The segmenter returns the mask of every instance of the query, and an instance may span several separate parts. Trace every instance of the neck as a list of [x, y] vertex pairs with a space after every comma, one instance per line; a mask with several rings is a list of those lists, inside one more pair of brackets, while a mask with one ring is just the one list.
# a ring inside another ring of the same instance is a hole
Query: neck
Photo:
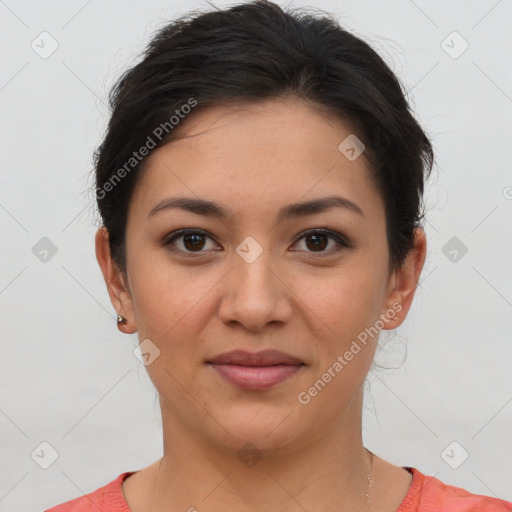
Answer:
[[[169, 503], [177, 510], [216, 510], [246, 512], [296, 511], [300, 507], [309, 510], [351, 512], [367, 510], [368, 474], [369, 454], [364, 450], [361, 434], [362, 390], [353, 400], [342, 417], [328, 427], [316, 432], [316, 437], [307, 441], [290, 440], [285, 448], [281, 443], [273, 447], [263, 441], [254, 443], [253, 452], [245, 439], [231, 439], [220, 447], [176, 420], [175, 416], [161, 403], [164, 434], [164, 456], [154, 467], [151, 507], [152, 511], [169, 510]], [[280, 427], [285, 438], [287, 421], [294, 421], [290, 416]]]

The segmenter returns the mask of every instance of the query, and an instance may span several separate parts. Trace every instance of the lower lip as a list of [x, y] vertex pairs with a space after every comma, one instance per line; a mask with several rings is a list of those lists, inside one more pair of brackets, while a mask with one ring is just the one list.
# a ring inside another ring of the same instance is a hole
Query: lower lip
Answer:
[[301, 369], [303, 365], [287, 365], [261, 366], [245, 366], [230, 364], [217, 364], [209, 363], [219, 374], [229, 382], [243, 389], [256, 390], [263, 390], [271, 388], [279, 384], [294, 375]]

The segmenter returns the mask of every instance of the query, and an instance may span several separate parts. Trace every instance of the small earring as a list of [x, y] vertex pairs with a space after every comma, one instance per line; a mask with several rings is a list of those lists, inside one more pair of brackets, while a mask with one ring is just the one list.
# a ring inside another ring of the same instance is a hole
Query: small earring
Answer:
[[117, 317], [117, 323], [118, 325], [127, 323], [127, 319], [122, 316], [118, 314]]

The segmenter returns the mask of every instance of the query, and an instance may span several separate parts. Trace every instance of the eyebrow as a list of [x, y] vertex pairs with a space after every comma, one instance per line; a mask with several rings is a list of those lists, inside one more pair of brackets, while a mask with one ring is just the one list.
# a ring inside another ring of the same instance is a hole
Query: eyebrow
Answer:
[[[340, 207], [364, 217], [362, 209], [355, 203], [346, 198], [339, 196], [331, 196], [303, 202], [290, 204], [283, 207], [279, 210], [276, 221], [281, 222], [294, 218], [320, 213], [336, 207]], [[160, 202], [149, 212], [148, 217], [153, 216], [159, 212], [170, 209], [179, 209], [200, 215], [221, 219], [227, 219], [230, 213], [223, 207], [211, 201], [197, 198], [181, 197], [173, 197], [165, 199]]]

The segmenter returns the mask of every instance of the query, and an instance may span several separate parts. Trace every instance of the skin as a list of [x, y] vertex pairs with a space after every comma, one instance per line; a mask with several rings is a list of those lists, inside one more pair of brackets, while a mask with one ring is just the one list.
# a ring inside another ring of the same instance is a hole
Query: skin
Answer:
[[[120, 329], [127, 334], [137, 332], [140, 340], [150, 339], [161, 353], [146, 369], [158, 392], [162, 414], [164, 454], [160, 460], [129, 477], [123, 484], [124, 497], [133, 512], [187, 510], [236, 512], [255, 511], [347, 511], [364, 510], [368, 468], [361, 432], [363, 384], [372, 363], [379, 336], [370, 337], [367, 344], [308, 404], [298, 403], [298, 394], [309, 389], [366, 328], [371, 326], [396, 303], [402, 307], [384, 326], [385, 330], [397, 328], [407, 317], [426, 255], [426, 235], [419, 227], [415, 232], [415, 245], [401, 269], [390, 274], [385, 226], [384, 203], [371, 180], [365, 154], [350, 162], [337, 147], [352, 131], [348, 124], [301, 100], [289, 98], [248, 105], [210, 108], [192, 115], [180, 126], [183, 137], [156, 150], [147, 158], [147, 167], [130, 203], [126, 234], [127, 274], [121, 273], [110, 256], [107, 232], [101, 227], [96, 234], [96, 253], [114, 309], [128, 320]], [[267, 391], [245, 391], [225, 381], [204, 361], [234, 348], [256, 352], [270, 347], [297, 356], [306, 364], [298, 374]], [[412, 477], [406, 470], [375, 456], [372, 469], [371, 510], [395, 512], [407, 493]], [[337, 194], [360, 205], [364, 216], [339, 207], [276, 224], [276, 213], [283, 205]], [[168, 209], [148, 218], [148, 213], [161, 200], [174, 196], [208, 199], [225, 207], [233, 215], [224, 221], [177, 209]], [[320, 238], [319, 244], [302, 234], [306, 229], [328, 228], [346, 237], [354, 246], [334, 252], [336, 239]], [[182, 237], [174, 241], [175, 253], [163, 244], [170, 234], [185, 227], [207, 231], [198, 248]], [[249, 264], [235, 250], [248, 235], [255, 239], [264, 252]], [[248, 441], [257, 447], [262, 459], [250, 467], [242, 463], [236, 454]]]

